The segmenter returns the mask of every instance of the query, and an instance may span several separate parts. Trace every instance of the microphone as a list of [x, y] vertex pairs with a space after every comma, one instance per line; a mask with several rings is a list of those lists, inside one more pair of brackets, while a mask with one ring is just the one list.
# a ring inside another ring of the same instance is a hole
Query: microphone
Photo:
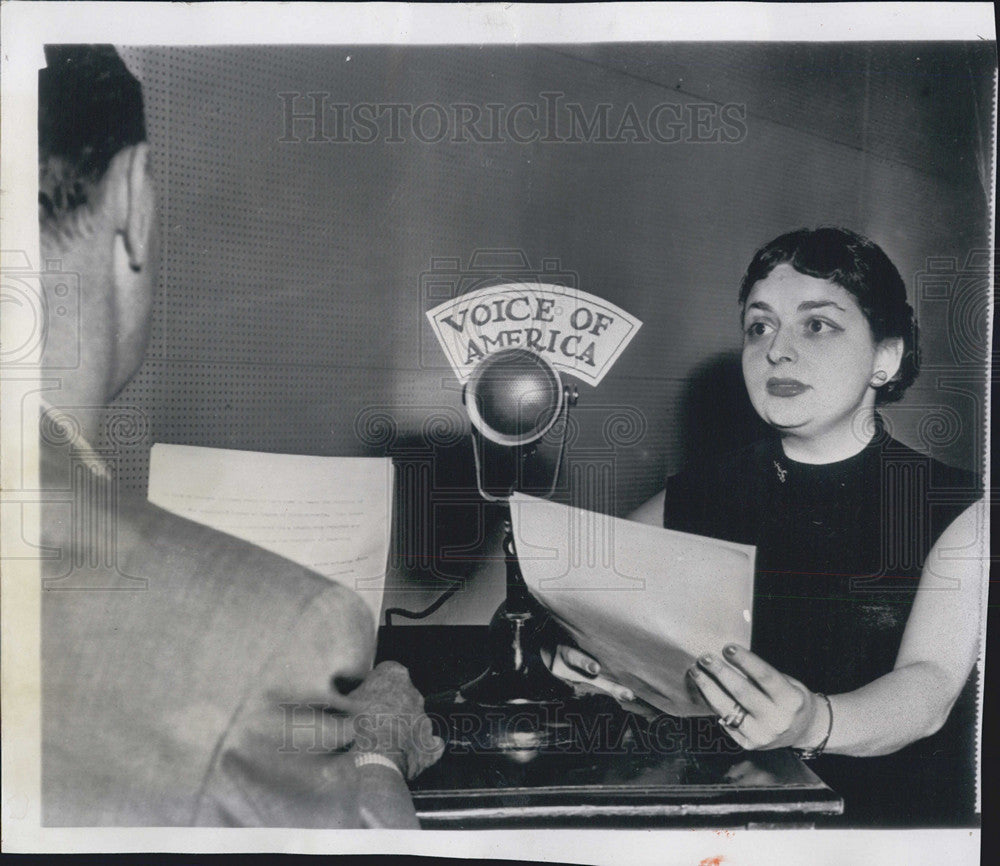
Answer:
[[[491, 664], [479, 677], [441, 696], [442, 718], [448, 723], [445, 733], [455, 745], [499, 753], [519, 762], [531, 760], [539, 751], [572, 743], [577, 732], [573, 716], [607, 713], [616, 718], [623, 712], [609, 695], [580, 695], [548, 669], [541, 650], [552, 648], [558, 625], [530, 594], [519, 565], [511, 521], [511, 497], [515, 491], [548, 498], [554, 494], [568, 440], [570, 407], [577, 403], [576, 385], [563, 385], [558, 369], [597, 386], [643, 323], [606, 300], [570, 287], [540, 283], [491, 286], [449, 299], [426, 314], [445, 355], [460, 381], [466, 382], [461, 398], [470, 421], [478, 491], [484, 500], [496, 504], [504, 519], [502, 549], [506, 573], [506, 597], [490, 621], [486, 648]], [[548, 461], [551, 479], [527, 461], [534, 456], [538, 464]], [[469, 713], [480, 721], [478, 737], [468, 731]], [[530, 318], [532, 327], [512, 330], [509, 322]], [[528, 487], [527, 478], [544, 484]], [[488, 347], [506, 346], [491, 353]], [[513, 347], [511, 339], [525, 340]]]
[[[527, 757], [536, 747], [567, 736], [567, 730], [553, 724], [551, 713], [556, 707], [563, 709], [573, 701], [573, 690], [549, 671], [539, 655], [548, 615], [530, 596], [518, 564], [510, 515], [510, 494], [525, 487], [521, 465], [560, 420], [563, 425], [554, 470], [545, 497], [552, 495], [557, 482], [567, 435], [569, 407], [577, 401], [576, 386], [565, 386], [555, 368], [545, 358], [524, 349], [506, 348], [479, 362], [461, 395], [471, 422], [478, 490], [486, 500], [498, 503], [505, 513], [503, 548], [507, 579], [506, 598], [491, 621], [487, 640], [492, 660], [489, 668], [474, 680], [460, 687], [456, 699], [461, 705], [505, 710], [508, 716], [523, 721], [530, 706], [538, 717], [527, 716], [528, 729], [513, 733], [502, 724], [478, 746]], [[501, 495], [490, 494], [485, 476], [487, 468], [495, 468], [506, 458], [515, 462], [514, 470], [504, 476]]]
[[[561, 419], [563, 427], [551, 482], [542, 496], [551, 496], [557, 483], [567, 434], [569, 407], [577, 402], [576, 386], [564, 386], [556, 369], [543, 357], [525, 349], [509, 348], [489, 356], [478, 365], [463, 390], [462, 399], [471, 422], [477, 484], [481, 495], [490, 502], [507, 502], [514, 489], [525, 490], [522, 465], [535, 452], [538, 445]], [[486, 470], [501, 467], [512, 458], [515, 462], [514, 469], [506, 473], [503, 496], [490, 493]]]

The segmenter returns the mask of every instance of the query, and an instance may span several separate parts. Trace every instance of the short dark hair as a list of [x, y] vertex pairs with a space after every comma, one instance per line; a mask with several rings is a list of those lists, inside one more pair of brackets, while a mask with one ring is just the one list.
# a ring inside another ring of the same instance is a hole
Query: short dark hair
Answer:
[[39, 152], [39, 212], [42, 223], [57, 223], [67, 214], [89, 201], [95, 187], [103, 177], [113, 157], [122, 149], [146, 140], [141, 86], [111, 45], [49, 45], [45, 47], [47, 66], [39, 72], [38, 112]]
[[903, 339], [903, 355], [899, 370], [891, 381], [876, 390], [876, 402], [882, 404], [899, 400], [916, 378], [919, 371], [918, 329], [913, 310], [907, 301], [905, 285], [895, 265], [878, 245], [864, 236], [840, 227], [821, 227], [816, 229], [800, 229], [784, 234], [760, 248], [754, 256], [742, 280], [739, 301], [743, 307], [754, 285], [766, 277], [780, 264], [789, 264], [797, 271], [805, 275], [832, 281], [852, 294], [866, 318], [876, 341], [892, 338]]

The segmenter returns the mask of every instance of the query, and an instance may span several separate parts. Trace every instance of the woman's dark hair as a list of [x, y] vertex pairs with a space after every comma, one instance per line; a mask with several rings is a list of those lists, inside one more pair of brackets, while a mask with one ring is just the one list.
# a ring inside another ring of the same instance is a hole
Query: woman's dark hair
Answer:
[[832, 281], [852, 294], [866, 318], [877, 342], [890, 338], [903, 338], [903, 355], [898, 373], [876, 392], [876, 404], [898, 401], [916, 378], [919, 368], [918, 330], [912, 307], [907, 302], [905, 285], [897, 269], [882, 249], [869, 239], [843, 228], [821, 227], [813, 230], [801, 229], [784, 234], [759, 249], [752, 260], [741, 282], [739, 301], [744, 306], [754, 284], [767, 277], [779, 264], [788, 264], [804, 275]]

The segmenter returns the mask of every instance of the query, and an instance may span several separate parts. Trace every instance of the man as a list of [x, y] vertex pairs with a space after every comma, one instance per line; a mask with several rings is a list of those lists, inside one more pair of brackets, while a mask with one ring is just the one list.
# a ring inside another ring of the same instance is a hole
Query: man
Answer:
[[[432, 733], [421, 699], [401, 666], [389, 663], [371, 670], [375, 641], [369, 611], [355, 593], [263, 550], [169, 514], [119, 490], [111, 463], [95, 450], [104, 408], [141, 364], [148, 333], [157, 260], [155, 200], [139, 85], [110, 46], [67, 46], [48, 49], [39, 84], [40, 216], [43, 260], [60, 265], [42, 278], [49, 318], [42, 360], [45, 404], [41, 426], [43, 508], [42, 691], [42, 823], [52, 826], [254, 825], [311, 827], [418, 826], [403, 776], [411, 778], [439, 758], [443, 745]], [[77, 274], [80, 282], [79, 320], [67, 314], [66, 273]]]

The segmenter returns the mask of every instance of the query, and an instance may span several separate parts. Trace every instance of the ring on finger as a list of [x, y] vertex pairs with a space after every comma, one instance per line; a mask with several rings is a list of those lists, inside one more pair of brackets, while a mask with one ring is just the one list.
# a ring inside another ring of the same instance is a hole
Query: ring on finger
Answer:
[[742, 706], [737, 704], [731, 712], [724, 718], [720, 719], [720, 723], [727, 728], [737, 729], [741, 726], [748, 714], [747, 710]]

